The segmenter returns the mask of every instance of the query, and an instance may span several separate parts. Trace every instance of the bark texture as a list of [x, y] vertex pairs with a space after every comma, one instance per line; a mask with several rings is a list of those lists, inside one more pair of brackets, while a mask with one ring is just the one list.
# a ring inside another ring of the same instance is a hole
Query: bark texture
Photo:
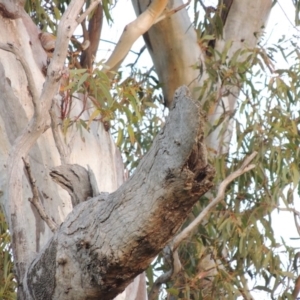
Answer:
[[[228, 153], [233, 131], [233, 116], [235, 112], [237, 99], [239, 92], [239, 86], [225, 85], [219, 78], [214, 81], [210, 79], [208, 91], [199, 99], [199, 89], [205, 85], [208, 78], [205, 62], [206, 56], [206, 49], [201, 49], [195, 30], [186, 10], [184, 9], [153, 26], [144, 36], [145, 43], [151, 56], [162, 87], [166, 106], [170, 107], [172, 103], [172, 94], [178, 85], [186, 84], [190, 87], [194, 99], [198, 99], [203, 106], [208, 99], [211, 101], [207, 116], [207, 131], [211, 133], [205, 138], [209, 157], [214, 157]], [[272, 5], [272, 0], [235, 0], [223, 1], [219, 0], [219, 4], [227, 6], [221, 15], [224, 22], [223, 35], [218, 37], [214, 44], [215, 51], [222, 53], [227, 43], [233, 44], [226, 55], [228, 64], [237, 50], [252, 50], [256, 45], [266, 24]], [[215, 261], [208, 256], [201, 259], [199, 266], [199, 272], [206, 274], [205, 279], [200, 282], [203, 293], [210, 299], [212, 288], [213, 277], [218, 274]], [[149, 0], [132, 0], [137, 16], [147, 8]], [[170, 0], [166, 9], [170, 10], [180, 6], [187, 1], [177, 0]], [[237, 62], [245, 61], [245, 55], [239, 55]], [[200, 202], [199, 212], [202, 208]], [[211, 95], [215, 96], [213, 101]]]
[[[32, 194], [30, 185], [24, 173], [22, 160], [15, 161], [16, 171], [13, 175], [20, 178], [12, 188], [18, 190], [18, 197], [10, 199], [7, 193], [7, 162], [15, 142], [33, 115], [32, 93], [28, 89], [28, 80], [21, 65], [14, 54], [0, 50], [0, 74], [3, 79], [0, 84], [0, 115], [0, 155], [0, 182], [3, 193], [1, 201], [5, 206], [12, 234], [16, 268], [20, 287], [19, 299], [112, 299], [138, 274], [148, 266], [152, 259], [164, 246], [179, 227], [196, 200], [211, 187], [212, 171], [207, 162], [203, 139], [201, 116], [198, 106], [188, 98], [186, 88], [180, 89], [174, 98], [184, 100], [172, 102], [172, 96], [178, 85], [185, 84], [195, 87], [202, 82], [198, 70], [192, 67], [203, 63], [203, 54], [197, 43], [197, 38], [186, 12], [183, 10], [158, 24], [145, 35], [146, 42], [163, 86], [167, 105], [174, 108], [170, 116], [169, 123], [157, 138], [152, 149], [145, 158], [134, 176], [116, 192], [109, 195], [105, 194], [81, 203], [84, 196], [77, 195], [74, 204], [79, 203], [69, 215], [72, 208], [70, 196], [50, 180], [49, 170], [63, 163], [75, 163], [92, 169], [99, 191], [113, 192], [122, 182], [122, 165], [120, 156], [110, 136], [99, 123], [92, 123], [90, 132], [83, 131], [80, 136], [75, 127], [71, 128], [62, 143], [57, 137], [61, 134], [54, 131], [49, 116], [44, 119], [45, 130], [29, 153], [29, 161], [39, 188], [40, 197], [48, 215], [60, 224], [64, 221], [57, 233], [53, 235], [27, 200]], [[0, 5], [0, 42], [16, 44], [30, 66], [38, 94], [42, 92], [45, 81], [42, 71], [48, 64], [38, 38], [38, 31], [22, 8], [10, 1], [1, 0]], [[233, 1], [228, 13], [223, 40], [216, 43], [216, 48], [221, 50], [226, 41], [236, 37], [236, 47], [249, 47], [256, 42], [257, 33], [265, 22], [271, 4], [270, 0], [243, 1]], [[214, 122], [221, 117], [216, 107], [231, 111], [235, 106], [235, 96], [225, 102], [222, 97], [216, 99], [215, 107], [211, 110], [210, 122]], [[228, 148], [231, 132], [227, 131], [229, 139], [218, 134], [210, 138], [210, 145], [216, 153], [222, 153], [225, 141]], [[83, 104], [80, 98], [73, 102], [72, 116], [76, 117], [81, 113]], [[150, 1], [133, 1], [139, 14], [147, 7]], [[169, 9], [181, 5], [182, 0], [169, 1]], [[60, 99], [53, 106], [59, 116]], [[54, 70], [52, 81], [59, 80], [59, 74]], [[86, 111], [84, 117], [88, 120], [90, 111]], [[250, 23], [244, 26], [246, 18]]]
[[[19, 285], [18, 294], [19, 299], [24, 298], [22, 283], [25, 272], [28, 266], [53, 235], [33, 206], [28, 200], [32, 195], [31, 187], [24, 171], [24, 164], [21, 159], [13, 162], [17, 164], [17, 170], [12, 179], [21, 178], [12, 188], [18, 191], [18, 197], [9, 198], [8, 177], [12, 176], [8, 171], [8, 164], [14, 145], [26, 127], [33, 114], [32, 94], [28, 86], [27, 77], [22, 66], [14, 54], [0, 49], [0, 74], [2, 79], [0, 83], [0, 172], [1, 203], [4, 207], [12, 236], [12, 245], [16, 273]], [[62, 156], [61, 146], [54, 137], [54, 131], [51, 125], [50, 116], [46, 113], [45, 122], [46, 126], [44, 131], [29, 152], [27, 157], [39, 191], [40, 200], [48, 216], [60, 225], [72, 209], [71, 200], [67, 192], [54, 183], [49, 174], [50, 170], [66, 161], [71, 164], [76, 163], [86, 168], [90, 166], [97, 181], [99, 190], [103, 192], [111, 192], [121, 185], [123, 178], [123, 168], [121, 156], [110, 135], [103, 127], [101, 123], [93, 122], [89, 132], [85, 130], [80, 134], [75, 125], [68, 131], [66, 139], [62, 139], [66, 155]], [[18, 48], [22, 57], [26, 59], [31, 71], [38, 94], [42, 91], [45, 81], [45, 77], [42, 72], [44, 67], [47, 67], [46, 54], [41, 45], [38, 37], [39, 31], [21, 6], [14, 6], [18, 2], [0, 1], [0, 42], [6, 45], [12, 44]], [[82, 112], [83, 102], [78, 98], [73, 104], [70, 118], [75, 117]], [[58, 118], [60, 115], [60, 101], [58, 98], [54, 105]], [[83, 118], [89, 119], [90, 111], [85, 111]], [[60, 123], [56, 129], [60, 132]]]
[[[206, 149], [203, 140], [203, 117], [200, 111], [199, 105], [190, 98], [186, 87], [182, 87], [175, 92], [174, 106], [164, 128], [157, 136], [150, 150], [140, 163], [134, 175], [115, 192], [111, 194], [102, 194], [76, 206], [66, 219], [44, 250], [40, 252], [37, 258], [31, 265], [24, 282], [28, 295], [28, 299], [112, 299], [119, 293], [140, 273], [145, 270], [152, 260], [169, 241], [179, 228], [196, 201], [211, 188], [214, 171], [207, 161]], [[39, 283], [47, 281], [50, 283], [45, 287]]]
[[[173, 95], [176, 89], [183, 84], [188, 85], [191, 90], [198, 84], [200, 79], [199, 72], [195, 67], [202, 63], [201, 55], [203, 56], [202, 52], [197, 42], [197, 36], [186, 10], [184, 9], [171, 16], [161, 21], [150, 28], [143, 36], [152, 59], [162, 87], [166, 106], [170, 107], [173, 100]], [[132, 0], [136, 14], [139, 15], [146, 10], [149, 4], [149, 0]], [[183, 0], [173, 0], [168, 2], [167, 11], [180, 6], [183, 4]]]

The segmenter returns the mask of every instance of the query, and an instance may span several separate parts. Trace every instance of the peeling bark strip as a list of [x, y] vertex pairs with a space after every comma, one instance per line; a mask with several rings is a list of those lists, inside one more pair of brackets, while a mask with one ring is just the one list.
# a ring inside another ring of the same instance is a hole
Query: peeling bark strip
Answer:
[[[100, 195], [77, 205], [61, 226], [46, 248], [31, 265], [27, 274], [27, 281], [23, 283], [27, 287], [28, 299], [40, 299], [43, 279], [49, 265], [56, 265], [56, 274], [49, 272], [49, 282], [56, 282], [50, 286], [56, 288], [43, 289], [43, 299], [98, 299], [105, 300], [112, 299], [121, 292], [132, 281], [135, 276], [145, 270], [157, 254], [170, 240], [180, 227], [196, 201], [212, 187], [214, 171], [207, 161], [205, 145], [203, 143], [203, 116], [200, 111], [199, 105], [189, 97], [187, 87], [180, 87], [175, 94], [173, 108], [164, 128], [155, 139], [150, 150], [140, 163], [134, 175], [115, 192], [107, 196]], [[56, 250], [56, 258], [53, 251], [49, 251], [49, 247]]]

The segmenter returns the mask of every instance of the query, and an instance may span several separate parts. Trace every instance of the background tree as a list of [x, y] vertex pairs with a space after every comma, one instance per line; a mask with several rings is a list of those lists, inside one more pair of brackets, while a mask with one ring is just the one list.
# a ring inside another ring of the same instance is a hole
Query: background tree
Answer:
[[[276, 70], [273, 58], [276, 52], [298, 59], [296, 46], [287, 54], [284, 47], [292, 41], [284, 40], [269, 49], [256, 45], [272, 8], [272, 1], [221, 1], [214, 7], [195, 1], [195, 21], [191, 23], [182, 1], [153, 1], [149, 7], [147, 1], [133, 1], [138, 18], [127, 27], [104, 69], [94, 62], [100, 36], [103, 14], [110, 19], [108, 2], [92, 2], [81, 10], [82, 2], [26, 2], [25, 7], [40, 28], [36, 28], [21, 6], [4, 1], [1, 5], [1, 62], [2, 82], [1, 120], [2, 198], [11, 232], [19, 299], [32, 299], [112, 299], [139, 273], [143, 270], [164, 246], [164, 260], [159, 256], [155, 264], [147, 270], [151, 298], [155, 298], [162, 283], [166, 284], [168, 298], [201, 299], [235, 299], [240, 296], [252, 300], [251, 290], [265, 290], [274, 298], [295, 299], [298, 293], [296, 276], [297, 256], [286, 246], [290, 258], [286, 267], [281, 264], [271, 226], [271, 212], [275, 209], [290, 210], [298, 218], [292, 198], [298, 186], [298, 137], [296, 104], [298, 69], [296, 65], [286, 70]], [[111, 119], [116, 118], [112, 125], [118, 132], [117, 142], [125, 152], [130, 167], [135, 168], [134, 153], [143, 156], [161, 121], [150, 111], [157, 99], [152, 92], [159, 87], [152, 74], [135, 71], [125, 79], [107, 71], [117, 71], [135, 39], [142, 34], [152, 58], [164, 97], [164, 104], [173, 109], [164, 130], [127, 184], [110, 196], [98, 192], [113, 192], [123, 181], [123, 169], [120, 156], [109, 134]], [[175, 94], [176, 105], [172, 102], [175, 90], [183, 84], [189, 85], [193, 98], [198, 99], [207, 115], [205, 134], [208, 153], [203, 146], [203, 115], [198, 113], [198, 106], [190, 100], [184, 87]], [[143, 277], [139, 277], [121, 298], [144, 299]], [[234, 123], [238, 145], [228, 154]], [[216, 167], [215, 189], [203, 196], [210, 187], [213, 173], [210, 164]], [[167, 271], [154, 283], [153, 272], [157, 266]], [[180, 232], [173, 236], [195, 202], [197, 202]], [[71, 35], [77, 24], [81, 25], [82, 39]], [[249, 288], [248, 280], [259, 277], [262, 281]], [[253, 84], [254, 75], [259, 75], [262, 88]], [[238, 120], [234, 112], [244, 113], [245, 123]], [[257, 153], [255, 172], [249, 163]], [[250, 158], [241, 165], [240, 159], [251, 153]], [[55, 32], [57, 40], [48, 34], [44, 30]], [[198, 14], [203, 11], [205, 16], [197, 19]], [[80, 203], [93, 195], [98, 197]], [[225, 188], [228, 195], [223, 202]], [[68, 63], [63, 69], [66, 56]]]

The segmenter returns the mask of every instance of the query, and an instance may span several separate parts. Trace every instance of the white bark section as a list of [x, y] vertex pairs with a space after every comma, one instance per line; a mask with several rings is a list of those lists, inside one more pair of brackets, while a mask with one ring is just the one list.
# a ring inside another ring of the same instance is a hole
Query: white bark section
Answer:
[[[7, 215], [14, 213], [19, 219], [16, 218], [14, 228], [10, 219], [10, 227], [14, 235], [19, 235], [18, 243], [21, 259], [18, 264], [32, 259], [34, 255], [49, 238], [52, 234], [32, 208], [31, 205], [27, 199], [31, 196], [31, 191], [24, 173], [22, 160], [18, 162], [21, 181], [18, 186], [21, 196], [14, 199], [14, 203], [9, 204], [7, 192], [7, 163], [8, 155], [16, 138], [26, 126], [28, 121], [33, 116], [32, 101], [27, 86], [27, 79], [20, 63], [16, 58], [14, 54], [0, 50], [0, 69], [2, 81], [1, 86], [1, 121], [3, 125], [1, 128], [1, 140], [6, 147], [0, 147], [3, 152], [1, 154], [1, 189], [4, 193], [3, 199]], [[62, 207], [61, 198], [66, 196], [65, 192], [55, 187], [48, 178], [44, 163], [48, 168], [60, 161], [56, 148], [49, 131], [46, 131], [44, 135], [40, 138], [37, 145], [32, 150], [29, 156], [31, 162], [35, 162], [34, 172], [37, 178], [38, 184], [43, 187], [42, 200], [47, 211], [50, 216], [60, 223], [70, 210], [70, 205], [67, 211], [61, 211], [61, 216], [58, 215], [58, 207]], [[32, 54], [32, 50], [29, 43], [30, 39], [21, 19], [13, 20], [5, 19], [0, 17], [0, 38], [3, 43], [12, 43], [18, 46], [22, 50], [22, 54], [27, 60], [31, 67], [32, 72], [38, 92], [41, 92], [44, 81], [44, 77], [35, 62]], [[59, 202], [55, 205], [49, 205], [51, 201], [51, 197], [55, 197]], [[41, 145], [47, 145], [47, 147]]]
[[[123, 183], [123, 166], [120, 154], [109, 133], [105, 131], [101, 123], [92, 122], [89, 134], [84, 128], [81, 135], [74, 125], [67, 133], [67, 145], [62, 145], [67, 148], [69, 155], [60, 159], [50, 128], [39, 139], [37, 145], [30, 151], [29, 158], [32, 170], [35, 176], [45, 210], [48, 215], [60, 224], [72, 209], [71, 201], [67, 193], [51, 180], [48, 174], [52, 167], [60, 165], [65, 158], [69, 163], [76, 163], [85, 167], [89, 166], [94, 174], [100, 191], [112, 192]], [[0, 73], [3, 80], [0, 85], [1, 95], [0, 100], [1, 114], [0, 123], [1, 127], [0, 142], [0, 168], [2, 176], [0, 176], [0, 188], [2, 192], [1, 202], [6, 206], [5, 212], [9, 217], [9, 201], [7, 201], [7, 174], [6, 170], [8, 155], [14, 141], [33, 115], [32, 101], [27, 86], [27, 80], [21, 65], [16, 59], [14, 54], [4, 51], [0, 51]], [[46, 243], [52, 235], [49, 229], [27, 199], [32, 195], [28, 181], [24, 174], [21, 160], [19, 165], [20, 177], [23, 177], [20, 189], [22, 195], [16, 205], [19, 212], [15, 226], [11, 225], [15, 232], [23, 232], [20, 236], [16, 236], [15, 249], [19, 254], [20, 259], [15, 261], [20, 278], [27, 265]], [[22, 14], [22, 19], [12, 20], [0, 17], [0, 42], [5, 44], [9, 42], [18, 46], [31, 67], [36, 86], [41, 92], [45, 79], [41, 71], [46, 65], [46, 54], [42, 48], [38, 36], [39, 32], [27, 14]], [[130, 292], [126, 292], [128, 298], [135, 289], [137, 283], [139, 284], [138, 295], [146, 294], [146, 286], [143, 279], [145, 274], [141, 274], [128, 288]], [[74, 100], [70, 116], [76, 116], [81, 112], [83, 104], [81, 100]], [[89, 120], [89, 110], [81, 116]], [[50, 121], [47, 115], [47, 122], [50, 126]], [[56, 110], [58, 117], [61, 111]], [[22, 271], [18, 269], [22, 264]], [[65, 137], [61, 137], [62, 142]]]
[[[216, 43], [215, 49], [221, 53], [224, 48], [226, 43], [232, 42], [232, 46], [228, 52], [228, 59], [229, 61], [238, 49], [253, 49], [256, 45], [261, 34], [265, 27], [272, 5], [272, 0], [255, 0], [251, 1], [245, 0], [234, 0], [228, 14], [223, 33], [223, 39], [217, 40]], [[229, 96], [224, 96], [217, 99], [216, 105], [210, 110], [209, 121], [211, 125], [218, 123], [218, 121], [225, 113], [225, 120], [211, 133], [207, 139], [208, 146], [212, 152], [212, 155], [219, 154], [224, 154], [228, 153], [233, 130], [233, 121], [232, 116], [236, 107], [236, 105], [239, 89], [225, 86], [221, 88], [220, 92], [226, 95], [229, 91]], [[242, 55], [238, 61], [242, 61], [244, 57]]]
[[[42, 220], [28, 200], [32, 193], [29, 183], [25, 175], [22, 159], [13, 162], [15, 165], [12, 179], [16, 182], [13, 187], [14, 193], [18, 197], [12, 197], [10, 203], [8, 193], [8, 179], [7, 162], [13, 146], [17, 138], [26, 127], [33, 114], [33, 107], [31, 95], [28, 88], [27, 79], [22, 66], [14, 54], [0, 50], [0, 74], [2, 79], [0, 83], [0, 144], [0, 189], [2, 193], [1, 202], [5, 208], [13, 238], [13, 244], [17, 274], [21, 280], [27, 265], [43, 247], [53, 234]], [[111, 192], [121, 184], [123, 179], [123, 168], [120, 155], [109, 134], [104, 129], [101, 123], [92, 123], [90, 134], [83, 129], [83, 140], [75, 129], [71, 130], [69, 134], [74, 136], [69, 144], [70, 150], [69, 162], [80, 164], [86, 168], [88, 164], [96, 177], [101, 191]], [[45, 117], [43, 121], [46, 125], [46, 130], [39, 138], [28, 154], [28, 159], [40, 193], [40, 198], [47, 214], [59, 224], [61, 223], [72, 209], [70, 198], [67, 193], [51, 180], [49, 173], [50, 169], [61, 164], [61, 160], [50, 127], [50, 119], [45, 106]], [[0, 15], [0, 42], [6, 45], [10, 43], [18, 47], [30, 67], [36, 88], [39, 95], [47, 88], [44, 84], [45, 78], [41, 71], [42, 66], [46, 64], [46, 55], [37, 56], [39, 49], [38, 31], [24, 14], [22, 18], [12, 19], [6, 18]], [[79, 101], [78, 106], [74, 107], [74, 112], [81, 110]], [[57, 89], [53, 89], [52, 94], [55, 94]]]
[[[166, 105], [170, 107], [172, 100], [172, 95], [178, 86], [185, 84], [189, 86], [193, 92], [193, 97], [198, 99], [199, 93], [196, 88], [202, 86], [207, 77], [203, 64], [205, 53], [202, 52], [197, 42], [197, 36], [186, 10], [182, 10], [177, 13], [165, 19], [152, 27], [144, 36], [145, 41], [152, 58], [163, 89]], [[228, 14], [224, 29], [223, 39], [216, 41], [215, 49], [221, 53], [227, 42], [232, 41], [233, 45], [228, 54], [228, 60], [230, 60], [233, 54], [239, 49], [251, 48], [255, 47], [260, 34], [263, 29], [268, 17], [272, 4], [272, 0], [256, 0], [252, 1], [244, 0], [234, 0]], [[208, 148], [212, 156], [227, 153], [228, 151], [233, 129], [232, 114], [236, 106], [236, 100], [239, 90], [231, 88], [229, 96], [222, 96], [228, 91], [229, 87], [221, 87], [219, 82], [215, 82], [215, 88], [218, 92], [216, 102], [212, 106], [209, 112], [209, 122], [211, 127], [217, 124], [221, 116], [227, 115], [224, 120], [207, 139]], [[146, 9], [148, 4], [148, 0], [132, 0], [137, 15]], [[179, 0], [170, 1], [167, 7], [170, 11], [173, 7], [183, 5], [183, 1]], [[200, 70], [192, 67], [201, 65], [204, 71], [200, 79]], [[205, 97], [200, 101], [204, 102], [207, 98]]]
[[[123, 174], [121, 157], [118, 149], [115, 145], [110, 133], [104, 129], [103, 124], [99, 121], [93, 121], [90, 125], [89, 132], [82, 127], [80, 131], [75, 124], [69, 128], [65, 136], [61, 135], [61, 140], [65, 142], [63, 146], [67, 148], [68, 156], [67, 163], [72, 164], [76, 163], [86, 168], [90, 167], [93, 171], [100, 192], [112, 192], [118, 188], [123, 182]], [[89, 100], [85, 107], [89, 108], [82, 113], [83, 105], [82, 95], [75, 95], [77, 96], [72, 98], [72, 106], [69, 118], [73, 120], [80, 116], [84, 120], [89, 120], [91, 113], [95, 110], [92, 104]], [[60, 116], [60, 103], [56, 107], [56, 115]], [[111, 162], [107, 164], [103, 162]]]
[[[199, 69], [194, 68], [201, 63], [202, 52], [197, 43], [197, 36], [186, 10], [184, 8], [175, 14], [170, 16], [151, 27], [151, 28], [144, 36], [145, 41], [161, 83], [163, 90], [165, 99], [167, 106], [170, 106], [172, 101], [175, 90], [180, 86], [184, 84], [188, 86], [192, 92], [193, 97], [195, 97], [193, 89], [199, 82]], [[133, 5], [137, 16], [146, 9], [149, 2], [148, 0], [132, 0]], [[179, 6], [183, 5], [183, 1], [179, 0], [169, 1], [167, 7], [167, 11]]]
[[113, 52], [105, 64], [107, 70], [116, 70], [120, 65], [130, 50], [134, 42], [150, 28], [154, 24], [157, 19], [162, 13], [166, 6], [169, 0], [154, 0], [144, 12], [137, 17], [137, 19], [127, 25], [124, 30]]

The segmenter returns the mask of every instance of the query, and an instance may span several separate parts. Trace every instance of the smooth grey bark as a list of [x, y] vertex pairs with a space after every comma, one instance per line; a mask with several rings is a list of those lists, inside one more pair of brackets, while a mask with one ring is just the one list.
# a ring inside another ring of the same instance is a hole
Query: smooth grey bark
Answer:
[[213, 168], [208, 164], [206, 150], [203, 140], [203, 118], [198, 104], [190, 98], [186, 87], [182, 87], [176, 91], [174, 99], [174, 106], [170, 113], [165, 126], [155, 139], [150, 150], [141, 161], [134, 175], [115, 192], [110, 194], [101, 194], [76, 206], [60, 227], [51, 240], [30, 266], [23, 283], [26, 291], [27, 299], [98, 299], [105, 300], [112, 299], [119, 293], [140, 273], [145, 270], [152, 260], [167, 243], [177, 231], [190, 211], [195, 202], [212, 187], [214, 172]]

